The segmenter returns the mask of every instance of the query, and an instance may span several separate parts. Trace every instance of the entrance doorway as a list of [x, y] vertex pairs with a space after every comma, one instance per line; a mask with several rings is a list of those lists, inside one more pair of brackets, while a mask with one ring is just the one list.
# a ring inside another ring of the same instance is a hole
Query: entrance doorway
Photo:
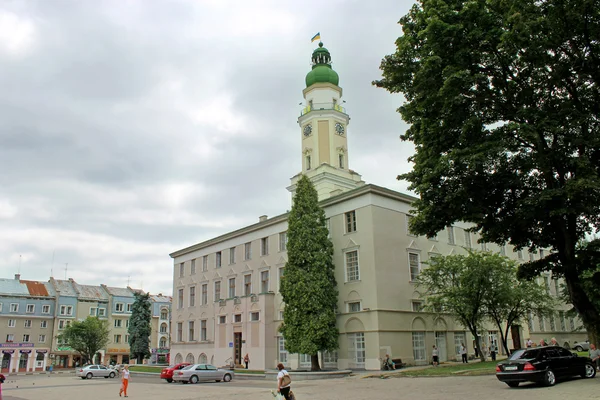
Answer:
[[38, 352], [36, 357], [36, 361], [35, 370], [38, 371], [43, 371], [44, 365], [44, 363], [45, 353]]
[[234, 361], [236, 365], [238, 365], [242, 364], [242, 333], [240, 332], [235, 332], [234, 335]]
[[9, 373], [10, 369], [11, 363], [12, 354], [8, 353], [4, 353], [2, 358], [1, 371], [3, 373]]
[[25, 353], [21, 353], [19, 363], [19, 372], [26, 372], [27, 370], [27, 366], [28, 362], [29, 354]]
[[436, 344], [439, 354], [439, 361], [442, 362], [447, 361], [447, 348], [446, 333], [444, 332], [436, 332], [435, 334]]

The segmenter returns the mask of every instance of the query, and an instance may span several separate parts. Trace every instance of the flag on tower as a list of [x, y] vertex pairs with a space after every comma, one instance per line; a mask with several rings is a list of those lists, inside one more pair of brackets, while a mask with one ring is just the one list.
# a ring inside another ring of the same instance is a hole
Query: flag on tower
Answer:
[[311, 42], [311, 43], [315, 41], [315, 40], [319, 40], [320, 38], [320, 32], [317, 33], [317, 34], [312, 37]]

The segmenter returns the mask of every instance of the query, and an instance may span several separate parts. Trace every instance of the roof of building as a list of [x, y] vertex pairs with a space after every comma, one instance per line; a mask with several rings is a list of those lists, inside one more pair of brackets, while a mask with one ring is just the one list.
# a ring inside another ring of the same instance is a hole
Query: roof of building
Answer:
[[172, 297], [168, 296], [165, 296], [161, 294], [157, 295], [150, 295], [150, 297], [151, 301], [155, 302], [160, 303], [162, 302], [167, 303], [172, 301]]
[[29, 295], [29, 291], [27, 286], [19, 280], [15, 279], [11, 279], [1, 278], [0, 281], [0, 293], [7, 295], [16, 295], [25, 296]]
[[28, 291], [31, 296], [42, 296], [46, 297], [50, 296], [44, 282], [24, 280], [19, 281], [27, 286]]
[[108, 301], [109, 296], [106, 292], [101, 286], [85, 285], [80, 284], [73, 282], [75, 288], [79, 295], [79, 298], [83, 300], [101, 300]]
[[306, 76], [305, 81], [307, 88], [316, 83], [330, 83], [337, 86], [339, 83], [339, 75], [331, 68], [331, 57], [329, 51], [323, 47], [323, 43], [321, 41], [318, 48], [314, 50], [312, 57], [313, 65], [312, 69]]
[[77, 293], [75, 289], [71, 280], [59, 280], [52, 278], [51, 277], [51, 282], [54, 286], [56, 291], [60, 292], [61, 297], [62, 296], [71, 296], [76, 297]]
[[134, 297], [133, 291], [129, 288], [120, 288], [104, 286], [103, 287], [110, 295], [122, 297]]

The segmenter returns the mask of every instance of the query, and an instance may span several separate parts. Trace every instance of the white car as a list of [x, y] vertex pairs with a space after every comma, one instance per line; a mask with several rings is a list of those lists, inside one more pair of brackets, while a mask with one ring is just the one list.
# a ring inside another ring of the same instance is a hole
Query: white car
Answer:
[[212, 365], [206, 364], [193, 364], [173, 373], [173, 381], [185, 383], [197, 383], [200, 381], [214, 381], [218, 382], [222, 381], [227, 382], [231, 381], [234, 376], [234, 372], [230, 370], [219, 369]]
[[103, 365], [87, 365], [76, 370], [76, 376], [80, 377], [83, 379], [90, 379], [95, 377], [114, 378], [118, 372], [113, 369], [110, 369]]
[[571, 347], [574, 349], [579, 352], [586, 351], [590, 350], [589, 349], [589, 342], [577, 342]]

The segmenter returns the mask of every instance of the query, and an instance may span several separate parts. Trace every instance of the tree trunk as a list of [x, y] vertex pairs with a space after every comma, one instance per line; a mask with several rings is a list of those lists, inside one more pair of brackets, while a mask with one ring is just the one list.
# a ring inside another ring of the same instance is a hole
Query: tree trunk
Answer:
[[504, 330], [501, 323], [497, 320], [495, 320], [501, 336], [502, 346], [505, 351], [506, 356], [507, 355], [511, 355], [508, 349], [507, 339], [508, 337], [508, 333], [511, 327], [507, 324], [506, 330]]
[[600, 315], [594, 305], [585, 292], [581, 284], [579, 276], [577, 272], [577, 268], [573, 267], [569, 268], [568, 267], [564, 269], [568, 271], [565, 275], [565, 281], [571, 302], [578, 313], [590, 337], [591, 343], [596, 343], [595, 340], [600, 332]]
[[319, 360], [318, 353], [314, 355], [311, 355], [311, 371], [321, 371]]
[[476, 346], [478, 350], [480, 360], [485, 363], [486, 359], [481, 347], [481, 342], [479, 336], [477, 335], [477, 331], [475, 331], [475, 334], [474, 334]]

